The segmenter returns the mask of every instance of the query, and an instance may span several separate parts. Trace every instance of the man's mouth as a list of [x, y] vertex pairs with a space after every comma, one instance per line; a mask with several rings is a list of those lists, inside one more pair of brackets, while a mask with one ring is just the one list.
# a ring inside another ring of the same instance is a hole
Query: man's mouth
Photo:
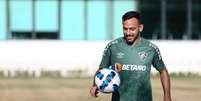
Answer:
[[126, 36], [127, 39], [132, 39], [134, 37], [132, 36]]

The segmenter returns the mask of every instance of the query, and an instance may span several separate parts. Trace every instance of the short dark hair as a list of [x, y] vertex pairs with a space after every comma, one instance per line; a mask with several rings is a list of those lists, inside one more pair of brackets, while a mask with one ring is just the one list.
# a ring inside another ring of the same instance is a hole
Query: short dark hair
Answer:
[[134, 18], [138, 19], [140, 21], [138, 22], [142, 22], [140, 20], [140, 13], [136, 11], [130, 11], [126, 12], [122, 17], [122, 20], [123, 22], [129, 19]]

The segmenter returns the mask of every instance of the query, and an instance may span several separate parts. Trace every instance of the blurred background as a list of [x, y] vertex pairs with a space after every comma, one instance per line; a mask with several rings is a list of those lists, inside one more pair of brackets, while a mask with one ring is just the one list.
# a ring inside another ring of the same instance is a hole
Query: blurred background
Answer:
[[66, 40], [111, 40], [118, 37], [122, 35], [121, 20], [121, 16], [127, 11], [132, 10], [136, 10], [141, 12], [142, 16], [142, 20], [146, 27], [142, 35], [146, 38], [150, 39], [169, 40], [199, 40], [201, 37], [201, 4], [200, 0], [135, 0], [0, 0], [1, 10], [1, 25], [0, 40], [17, 39], [43, 39]]
[[[84, 101], [104, 101], [109, 100], [110, 96], [103, 94], [101, 98], [96, 99], [92, 98], [87, 94], [92, 81], [92, 77], [97, 69], [104, 49], [108, 42], [122, 36], [122, 23], [121, 18], [124, 13], [131, 10], [135, 10], [141, 12], [142, 22], [145, 27], [141, 34], [144, 38], [148, 39], [158, 46], [161, 52], [164, 61], [171, 75], [173, 84], [173, 100], [178, 101], [199, 101], [201, 92], [201, 65], [201, 58], [199, 54], [201, 51], [201, 0], [0, 0], [0, 90], [0, 101], [24, 101], [28, 100], [33, 101], [80, 101], [81, 98]], [[154, 101], [162, 101], [162, 92], [160, 82], [156, 71], [152, 68], [153, 78], [153, 83]], [[188, 96], [184, 100], [183, 96]], [[82, 86], [79, 82], [83, 82]]]

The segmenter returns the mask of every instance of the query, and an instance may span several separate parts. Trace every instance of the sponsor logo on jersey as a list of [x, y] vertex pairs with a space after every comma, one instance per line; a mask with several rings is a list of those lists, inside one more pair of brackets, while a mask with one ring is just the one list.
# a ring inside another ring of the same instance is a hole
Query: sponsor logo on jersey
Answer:
[[138, 54], [140, 58], [140, 59], [144, 61], [148, 56], [148, 53], [147, 53], [143, 51], [141, 52], [138, 53]]
[[122, 64], [118, 63], [116, 63], [115, 66], [115, 71], [119, 72], [122, 71], [122, 66], [123, 68]]
[[146, 67], [147, 69], [146, 65], [142, 65], [128, 64], [124, 64], [116, 63], [115, 65], [115, 69], [118, 73], [119, 72], [123, 70], [130, 71], [146, 71]]
[[120, 52], [116, 54], [116, 56], [119, 60], [120, 59], [124, 57], [124, 53]]

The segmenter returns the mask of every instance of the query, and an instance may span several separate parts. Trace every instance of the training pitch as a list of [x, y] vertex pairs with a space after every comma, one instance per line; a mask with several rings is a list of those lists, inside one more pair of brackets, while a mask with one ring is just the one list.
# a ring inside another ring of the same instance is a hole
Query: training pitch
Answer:
[[[89, 89], [91, 85], [92, 81], [91, 77], [87, 78], [0, 78], [0, 101], [110, 101], [111, 94], [104, 94], [100, 93], [98, 98], [94, 98], [89, 95]], [[199, 77], [171, 77], [171, 82], [172, 86], [171, 87], [172, 97], [173, 101], [199, 101], [201, 98], [201, 78]], [[163, 93], [159, 77], [154, 77], [152, 78], [153, 96], [153, 101], [163, 101]]]

